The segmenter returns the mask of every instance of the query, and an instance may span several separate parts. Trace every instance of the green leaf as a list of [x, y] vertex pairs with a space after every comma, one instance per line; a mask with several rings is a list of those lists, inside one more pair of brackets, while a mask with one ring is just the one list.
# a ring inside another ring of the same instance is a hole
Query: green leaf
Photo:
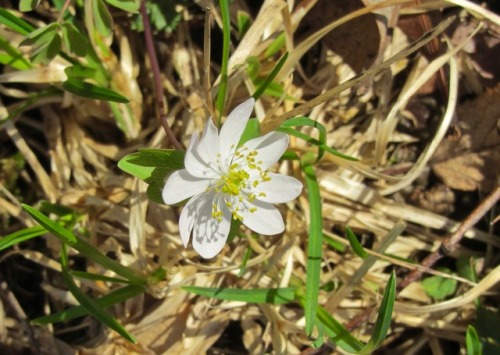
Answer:
[[147, 192], [149, 198], [155, 202], [163, 204], [161, 193], [166, 180], [166, 176], [173, 171], [184, 168], [184, 158], [185, 152], [174, 150], [146, 149], [140, 149], [138, 152], [127, 155], [118, 162], [118, 167], [124, 171], [144, 181], [149, 184]]
[[[182, 13], [177, 11], [176, 7], [177, 5], [176, 1], [153, 0], [155, 1], [147, 1], [146, 4], [147, 11], [149, 15], [150, 21], [155, 30], [160, 32], [163, 31], [170, 33], [174, 31], [182, 19]], [[132, 28], [143, 32], [143, 24], [141, 20], [141, 16], [137, 16], [132, 24]]]
[[8, 248], [14, 245], [33, 238], [43, 235], [47, 233], [46, 229], [41, 226], [37, 226], [33, 227], [25, 228], [24, 229], [14, 232], [0, 239], [0, 251], [4, 249]]
[[277, 53], [283, 48], [285, 47], [285, 36], [284, 31], [277, 36], [266, 50], [264, 56], [265, 58], [269, 58], [273, 56]]
[[258, 58], [254, 56], [248, 56], [246, 60], [247, 66], [246, 71], [248, 76], [254, 81], [256, 80], [261, 68], [260, 62]]
[[130, 13], [138, 13], [140, 5], [140, 0], [106, 0], [106, 2], [115, 7]]
[[472, 257], [466, 256], [462, 256], [464, 257], [459, 257], [456, 262], [457, 268], [457, 269], [459, 276], [463, 277], [473, 282], [478, 282], [478, 278], [477, 274], [475, 270], [476, 260]]
[[498, 331], [500, 328], [500, 313], [498, 309], [494, 310], [483, 307], [477, 307], [476, 320], [472, 323], [482, 341], [483, 350], [482, 348], [483, 354], [500, 354], [500, 332]]
[[356, 235], [354, 233], [349, 226], [346, 225], [345, 229], [345, 233], [348, 240], [354, 253], [361, 258], [365, 259], [368, 255], [358, 240]]
[[61, 250], [61, 265], [63, 278], [69, 290], [80, 304], [93, 316], [102, 323], [115, 331], [130, 342], [137, 343], [136, 339], [130, 334], [126, 330], [115, 318], [106, 313], [102, 307], [96, 302], [90, 298], [77, 287], [70, 273], [68, 263], [69, 263], [65, 245]]
[[396, 277], [394, 272], [392, 272], [386, 287], [377, 318], [372, 335], [366, 345], [360, 350], [359, 354], [372, 354], [384, 341], [391, 323], [392, 314], [396, 295]]
[[30, 54], [30, 58], [33, 63], [41, 63], [46, 64], [49, 62], [60, 52], [61, 48], [62, 40], [60, 35], [56, 33], [54, 36], [49, 42], [45, 43], [40, 46], [35, 48]]
[[25, 211], [34, 219], [47, 230], [49, 231], [63, 243], [67, 244], [85, 256], [97, 263], [101, 264], [104, 268], [108, 269], [125, 278], [132, 283], [139, 285], [143, 285], [147, 283], [147, 280], [130, 269], [122, 265], [116, 261], [109, 258], [94, 247], [80, 238], [78, 238], [72, 233], [58, 224], [59, 223], [53, 221], [42, 213], [32, 207], [22, 203], [22, 205]]
[[107, 8], [102, 0], [93, 0], [92, 5], [93, 16], [96, 29], [103, 37], [110, 37], [112, 34], [113, 21], [111, 16]]
[[82, 57], [87, 54], [88, 42], [86, 38], [81, 34], [73, 24], [67, 22], [62, 25], [62, 31], [63, 39], [65, 46], [69, 51], [77, 56]]
[[25, 12], [34, 10], [40, 4], [41, 0], [20, 0], [19, 5], [19, 9], [21, 12]]
[[185, 152], [167, 149], [146, 149], [142, 148], [138, 152], [127, 155], [118, 162], [118, 167], [124, 171], [148, 183], [154, 182], [158, 177], [157, 169], [161, 169], [160, 174], [163, 180], [170, 171], [182, 169], [184, 166], [184, 158]]
[[59, 28], [59, 23], [53, 23], [46, 26], [37, 29], [28, 34], [24, 40], [20, 42], [19, 46], [31, 45], [37, 47], [35, 46], [40, 46], [51, 41], [57, 32]]
[[466, 345], [467, 355], [481, 355], [482, 353], [482, 344], [479, 338], [479, 336], [476, 330], [473, 326], [469, 325], [468, 326], [466, 334]]
[[237, 22], [239, 38], [241, 39], [246, 33], [250, 27], [251, 23], [249, 15], [245, 12], [239, 10], [237, 13]]
[[22, 19], [12, 14], [8, 11], [2, 7], [0, 7], [0, 23], [20, 34], [25, 36], [36, 29], [33, 26]]
[[75, 65], [64, 68], [64, 71], [68, 78], [71, 79], [81, 81], [84, 79], [96, 79], [97, 70], [96, 69], [80, 65]]
[[295, 301], [295, 288], [290, 287], [284, 288], [256, 289], [246, 289], [224, 288], [209, 288], [193, 286], [182, 286], [183, 291], [194, 293], [198, 295], [228, 301], [238, 301], [250, 303], [267, 303], [276, 305], [289, 303]]
[[306, 272], [307, 270], [306, 280], [305, 303], [305, 308], [304, 306], [306, 325], [306, 332], [309, 336], [312, 333], [315, 321], [318, 304], [319, 291], [322, 254], [322, 215], [321, 200], [319, 186], [313, 166], [309, 165], [303, 167], [309, 203], [309, 220], [310, 218]]
[[105, 101], [117, 102], [122, 103], [127, 103], [130, 101], [128, 99], [112, 90], [101, 87], [96, 85], [72, 78], [68, 78], [62, 85], [63, 89], [75, 95], [80, 96], [85, 98], [94, 99]]
[[58, 33], [60, 27], [58, 23], [53, 23], [30, 32], [20, 44], [20, 46], [28, 45], [33, 47], [30, 54], [30, 58], [33, 63], [47, 63], [55, 57], [60, 52], [62, 41], [61, 37]]
[[[102, 308], [106, 308], [125, 301], [146, 292], [143, 287], [135, 285], [129, 285], [124, 287], [116, 289], [94, 301]], [[41, 325], [71, 320], [72, 319], [90, 314], [83, 306], [75, 306], [66, 310], [49, 315], [37, 318], [31, 321], [32, 323]]]
[[[422, 280], [422, 285], [426, 293], [431, 297], [437, 300], [440, 300], [452, 295], [455, 293], [457, 286], [457, 282], [456, 280], [435, 275], [435, 276], [428, 277]], [[451, 272], [447, 269], [441, 270], [445, 272]]]
[[249, 120], [242, 135], [238, 144], [238, 145], [242, 145], [252, 139], [254, 139], [260, 137], [260, 124], [258, 120], [259, 119], [249, 119]]
[[162, 267], [158, 267], [157, 269], [153, 271], [149, 277], [149, 281], [148, 284], [155, 284], [157, 283], [165, 280], [167, 275], [167, 271]]
[[[256, 101], [270, 86], [273, 82], [274, 79], [280, 71], [283, 66], [285, 63], [288, 57], [288, 52], [286, 52], [280, 59], [272, 71], [265, 79], [252, 96]], [[274, 83], [276, 85], [280, 88], [276, 94], [276, 95], [280, 96], [282, 93], [280, 90], [283, 88], [279, 85], [280, 84]]]

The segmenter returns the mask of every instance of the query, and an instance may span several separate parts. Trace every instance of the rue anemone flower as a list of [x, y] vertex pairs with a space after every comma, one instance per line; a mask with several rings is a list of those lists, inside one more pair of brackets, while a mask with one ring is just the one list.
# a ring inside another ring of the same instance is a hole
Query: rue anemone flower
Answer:
[[288, 202], [296, 198], [302, 191], [302, 183], [293, 177], [269, 172], [269, 168], [278, 161], [290, 143], [288, 135], [278, 132], [272, 132], [238, 145], [253, 109], [255, 101], [251, 98], [238, 106], [230, 113], [219, 131], [210, 118], [201, 137], [194, 132], [184, 159], [184, 168], [171, 174], [167, 180], [162, 193], [163, 201], [168, 205], [176, 204], [190, 198], [181, 213], [179, 221], [180, 236], [185, 247], [191, 238], [195, 251], [204, 258], [212, 258], [220, 252], [226, 242], [230, 229], [232, 219], [239, 220], [250, 229], [262, 235], [272, 235], [282, 233], [285, 227], [281, 214], [273, 204]]

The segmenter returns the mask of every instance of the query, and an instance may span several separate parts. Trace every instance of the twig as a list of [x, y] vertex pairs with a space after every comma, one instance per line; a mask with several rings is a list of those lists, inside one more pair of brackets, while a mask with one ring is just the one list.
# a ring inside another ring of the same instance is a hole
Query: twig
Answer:
[[204, 70], [203, 85], [207, 106], [207, 108], [215, 123], [217, 123], [213, 105], [212, 101], [212, 97], [210, 81], [210, 64], [211, 42], [210, 26], [211, 18], [211, 10], [208, 6], [206, 9], [204, 31], [204, 55], [203, 72]]
[[71, 3], [72, 0], [66, 0], [65, 3], [64, 3], [57, 20], [58, 23], [60, 23], [62, 22], [65, 11], [66, 11]]
[[[427, 256], [421, 263], [423, 267], [430, 268], [439, 260], [456, 249], [457, 249], [459, 243], [463, 237], [466, 231], [473, 227], [495, 204], [500, 198], [500, 186], [498, 186], [461, 224], [457, 230], [444, 239], [440, 247], [433, 253]], [[345, 326], [350, 331], [357, 328], [368, 319], [375, 307], [371, 306], [349, 321]], [[402, 281], [398, 283], [397, 288], [398, 293], [411, 283], [420, 279], [423, 273], [422, 269], [420, 268], [411, 271]]]
[[158, 113], [161, 124], [165, 131], [168, 138], [174, 147], [179, 150], [184, 150], [184, 148], [176, 138], [168, 124], [165, 109], [160, 71], [154, 46], [149, 18], [147, 12], [145, 0], [141, 1], [140, 9], [143, 21], [144, 33], [147, 51], [150, 59], [155, 86], [157, 106]]

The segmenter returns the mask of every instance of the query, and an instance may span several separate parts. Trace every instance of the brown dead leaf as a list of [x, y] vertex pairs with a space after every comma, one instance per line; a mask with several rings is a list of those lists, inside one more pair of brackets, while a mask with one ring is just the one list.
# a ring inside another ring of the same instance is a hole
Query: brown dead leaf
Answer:
[[462, 134], [458, 140], [449, 139], [442, 142], [435, 155], [432, 166], [433, 170], [443, 181], [449, 187], [460, 190], [469, 191], [475, 190], [488, 191], [494, 187], [500, 174], [500, 134], [499, 130], [500, 116], [500, 84], [495, 89], [489, 90], [474, 100], [465, 103], [457, 108], [457, 116], [459, 120], [457, 127]]
[[[340, 26], [326, 35], [322, 41], [326, 46], [340, 56], [354, 71], [358, 73], [364, 69], [371, 67], [378, 55], [380, 42], [380, 32], [374, 14], [368, 14], [364, 16], [359, 17]], [[361, 0], [336, 0], [324, 1], [318, 1], [318, 2], [310, 11], [304, 19], [303, 22], [308, 30], [308, 34], [315, 32], [338, 19], [365, 6]]]

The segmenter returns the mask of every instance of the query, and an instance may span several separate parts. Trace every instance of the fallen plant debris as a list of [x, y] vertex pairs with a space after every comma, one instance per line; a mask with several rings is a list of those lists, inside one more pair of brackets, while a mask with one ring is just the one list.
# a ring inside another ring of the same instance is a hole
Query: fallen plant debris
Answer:
[[[463, 0], [263, 1], [59, 0], [3, 1], [0, 7], [0, 331], [0, 353], [13, 354], [183, 354], [452, 353], [498, 353], [500, 347], [498, 301], [499, 266], [498, 209], [500, 171], [498, 45], [500, 17], [494, 3]], [[213, 248], [207, 243], [221, 227], [224, 233]], [[201, 195], [211, 199], [196, 205]], [[272, 145], [260, 144], [271, 136]]]

